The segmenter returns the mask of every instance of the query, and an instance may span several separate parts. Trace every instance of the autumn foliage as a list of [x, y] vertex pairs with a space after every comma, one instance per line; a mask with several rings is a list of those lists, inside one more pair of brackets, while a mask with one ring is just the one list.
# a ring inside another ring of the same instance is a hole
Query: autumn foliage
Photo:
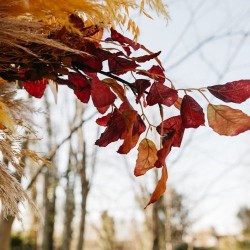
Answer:
[[[207, 125], [220, 135], [235, 136], [250, 129], [250, 117], [241, 111], [225, 105], [215, 105], [209, 102], [207, 95], [212, 95], [223, 102], [242, 103], [250, 97], [250, 80], [240, 80], [197, 89], [193, 88], [187, 89], [178, 89], [166, 75], [159, 59], [160, 52], [151, 52], [144, 46], [125, 36], [112, 27], [103, 35], [103, 27], [87, 21], [75, 14], [70, 14], [68, 24], [72, 29], [68, 29], [66, 25], [57, 27], [45, 38], [64, 45], [56, 48], [47, 44], [40, 45], [30, 42], [25, 43], [26, 52], [21, 48], [14, 48], [14, 53], [25, 53], [26, 60], [22, 58], [13, 59], [0, 64], [0, 77], [7, 83], [15, 81], [31, 95], [41, 99], [48, 84], [54, 84], [57, 88], [64, 84], [83, 103], [92, 103], [101, 116], [96, 121], [98, 126], [103, 126], [104, 130], [95, 144], [103, 148], [116, 141], [121, 141], [121, 145], [116, 151], [121, 154], [128, 154], [133, 148], [137, 147], [138, 153], [134, 171], [135, 176], [142, 176], [148, 171], [154, 168], [161, 168], [162, 175], [150, 199], [148, 204], [155, 202], [163, 193], [166, 189], [167, 173], [166, 160], [171, 151], [172, 147], [180, 147], [186, 129], [195, 128]], [[161, 120], [160, 124], [152, 124], [145, 111], [151, 107], [156, 108]], [[208, 101], [208, 106], [206, 112], [192, 96], [192, 92], [197, 92]], [[159, 137], [160, 144], [157, 146], [155, 142], [147, 137], [150, 130], [155, 130]], [[165, 118], [165, 111], [170, 107], [176, 108], [177, 115]], [[145, 68], [144, 63], [148, 61], [152, 62], [150, 68]], [[134, 80], [130, 82], [126, 80], [128, 74], [131, 74]], [[135, 56], [135, 51], [140, 53], [140, 56]], [[63, 49], [64, 46], [71, 49]], [[6, 126], [1, 122], [0, 126]]]

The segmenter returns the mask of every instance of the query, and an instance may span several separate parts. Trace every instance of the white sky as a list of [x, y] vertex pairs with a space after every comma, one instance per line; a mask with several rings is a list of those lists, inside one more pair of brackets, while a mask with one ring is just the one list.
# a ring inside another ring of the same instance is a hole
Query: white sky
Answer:
[[[198, 87], [207, 86], [230, 81], [250, 78], [250, 0], [172, 0], [167, 2], [171, 19], [168, 23], [154, 15], [154, 22], [144, 17], [137, 17], [141, 31], [139, 41], [152, 51], [163, 51], [159, 58], [163, 61], [166, 74], [174, 83], [177, 88]], [[169, 177], [169, 184], [185, 196], [186, 205], [190, 210], [190, 217], [193, 222], [193, 230], [203, 229], [213, 225], [219, 233], [231, 233], [239, 230], [239, 224], [235, 216], [240, 206], [246, 205], [250, 206], [250, 153], [250, 131], [235, 137], [218, 136], [207, 126], [194, 131], [190, 130], [185, 134], [183, 145], [187, 146], [183, 149], [174, 149], [168, 161]], [[97, 222], [101, 212], [106, 210], [118, 220], [134, 219], [141, 220], [143, 217], [134, 200], [134, 185], [129, 176], [128, 172], [133, 173], [136, 156], [136, 149], [127, 157], [130, 167], [126, 170], [123, 157], [115, 153], [118, 148], [117, 143], [105, 148], [100, 148], [98, 154], [98, 164], [93, 186], [88, 201], [88, 222]], [[59, 89], [59, 104], [54, 107], [56, 120], [60, 119], [57, 142], [68, 132], [64, 129], [69, 107], [60, 95], [65, 90]], [[90, 154], [95, 138], [95, 121], [87, 123], [85, 127], [89, 152]], [[63, 170], [67, 157], [67, 144], [60, 152], [60, 168]], [[137, 178], [136, 181], [146, 181], [153, 192], [150, 173], [143, 177]], [[249, 100], [240, 106], [246, 113], [250, 114]], [[205, 109], [207, 103], [194, 92], [193, 97], [200, 101]], [[85, 117], [93, 113], [93, 109], [87, 109]], [[215, 104], [221, 102], [208, 95]], [[61, 186], [58, 190], [59, 197], [64, 190]], [[58, 202], [58, 207], [63, 206], [63, 198]]]
[[[249, 37], [250, 27], [250, 2], [242, 0], [238, 1], [225, 0], [221, 1], [213, 0], [202, 1], [194, 0], [179, 0], [174, 1], [167, 1], [171, 18], [170, 22], [166, 25], [162, 20], [155, 18], [155, 22], [148, 22], [140, 19], [141, 35], [140, 40], [154, 51], [162, 50], [161, 59], [164, 63], [166, 74], [175, 84], [176, 88], [191, 87], [199, 87], [212, 85], [240, 79], [249, 79], [250, 73], [250, 41]], [[173, 165], [169, 161], [169, 183], [186, 196], [192, 217], [196, 220], [192, 228], [197, 229], [213, 225], [220, 233], [233, 232], [238, 229], [239, 224], [235, 218], [236, 213], [240, 206], [250, 204], [250, 162], [249, 145], [250, 132], [231, 138], [220, 136], [212, 132], [210, 128], [206, 127], [193, 132], [191, 139], [186, 134], [185, 138], [190, 140], [186, 149], [171, 157], [176, 161]], [[244, 111], [250, 114], [249, 100], [244, 105]], [[211, 99], [213, 103], [222, 103], [216, 100]], [[194, 98], [198, 98], [197, 94], [193, 94]], [[206, 102], [203, 102], [205, 108]]]

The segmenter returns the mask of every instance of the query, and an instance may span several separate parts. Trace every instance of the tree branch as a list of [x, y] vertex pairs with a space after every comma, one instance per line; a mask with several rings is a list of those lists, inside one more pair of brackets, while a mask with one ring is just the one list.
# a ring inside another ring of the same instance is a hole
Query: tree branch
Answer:
[[[91, 116], [86, 119], [83, 120], [76, 126], [71, 130], [68, 136], [63, 139], [60, 143], [56, 145], [54, 149], [49, 153], [48, 158], [50, 161], [54, 157], [58, 149], [66, 142], [67, 142], [78, 129], [79, 128], [86, 122], [92, 119], [96, 113], [96, 112], [91, 115]], [[38, 176], [42, 171], [46, 165], [44, 164], [42, 164], [37, 171], [26, 188], [26, 190], [28, 190], [32, 187]]]

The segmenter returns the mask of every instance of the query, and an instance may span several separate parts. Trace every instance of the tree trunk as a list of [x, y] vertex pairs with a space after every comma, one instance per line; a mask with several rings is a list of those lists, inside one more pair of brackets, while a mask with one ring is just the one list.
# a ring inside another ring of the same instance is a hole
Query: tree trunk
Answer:
[[79, 169], [81, 181], [81, 200], [82, 198], [81, 205], [81, 216], [79, 232], [79, 236], [77, 250], [82, 250], [84, 245], [84, 241], [85, 225], [86, 214], [87, 198], [89, 191], [89, 183], [86, 176], [86, 149], [85, 142], [83, 142], [83, 143], [82, 162], [80, 170]]
[[78, 243], [77, 250], [82, 250], [84, 245], [84, 238], [85, 228], [86, 210], [87, 201], [88, 191], [89, 191], [85, 184], [83, 184], [82, 187], [82, 194], [81, 211], [81, 218], [79, 232], [79, 238]]
[[55, 214], [55, 206], [56, 196], [55, 192], [57, 183], [56, 182], [53, 176], [49, 170], [46, 174], [45, 172], [44, 181], [44, 221], [45, 221], [43, 233], [43, 240], [42, 249], [45, 250], [53, 250], [54, 248], [54, 240], [53, 236], [54, 232]]
[[[34, 214], [33, 210], [31, 211], [32, 215], [32, 225], [30, 229], [30, 235], [29, 235], [33, 248], [33, 250], [37, 250], [37, 244], [38, 234], [39, 220], [37, 215], [35, 214]], [[31, 189], [31, 198], [34, 203], [37, 199], [37, 189], [36, 185], [33, 185]]]
[[[45, 250], [53, 250], [54, 248], [54, 239], [53, 235], [54, 233], [55, 213], [56, 193], [57, 181], [58, 183], [57, 176], [57, 170], [56, 163], [52, 161], [54, 159], [50, 159], [53, 163], [53, 167], [47, 170], [44, 176], [44, 188], [43, 192], [44, 204], [44, 223], [43, 236], [42, 249]], [[53, 135], [52, 124], [50, 116], [51, 112], [49, 103], [45, 95], [45, 106], [49, 113], [46, 120], [48, 143], [47, 147], [49, 152], [53, 149], [53, 145], [52, 141]]]
[[64, 224], [63, 237], [62, 250], [70, 250], [70, 248], [72, 237], [72, 223], [74, 215], [75, 203], [74, 191], [75, 175], [74, 175], [70, 179], [70, 174], [73, 174], [72, 169], [72, 157], [76, 156], [72, 153], [72, 148], [70, 148], [68, 166], [66, 179], [67, 179], [66, 193], [65, 210]]
[[[78, 129], [78, 155], [81, 155], [80, 159], [78, 159], [78, 164], [77, 164], [81, 182], [81, 217], [79, 231], [79, 235], [77, 247], [77, 250], [82, 250], [84, 246], [84, 242], [85, 224], [86, 214], [87, 198], [89, 191], [89, 182], [86, 175], [86, 144], [84, 140], [84, 134], [83, 127], [82, 127]], [[76, 108], [77, 116], [78, 119], [81, 120], [83, 116], [84, 110], [82, 105], [77, 102]]]

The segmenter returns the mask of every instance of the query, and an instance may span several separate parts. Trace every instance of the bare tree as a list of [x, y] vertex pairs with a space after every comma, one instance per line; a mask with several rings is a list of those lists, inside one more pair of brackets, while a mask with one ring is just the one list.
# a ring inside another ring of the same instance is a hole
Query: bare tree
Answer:
[[69, 157], [67, 170], [66, 175], [67, 184], [66, 185], [66, 196], [65, 207], [64, 212], [65, 210], [64, 223], [64, 228], [63, 232], [64, 238], [63, 236], [62, 250], [69, 250], [70, 248], [72, 237], [72, 232], [73, 234], [72, 227], [72, 222], [74, 217], [75, 203], [75, 199], [74, 190], [76, 177], [73, 165], [74, 165], [74, 160], [75, 156], [73, 153], [72, 148], [70, 145]]
[[99, 230], [99, 232], [100, 246], [101, 250], [114, 250], [115, 248], [115, 224], [114, 219], [110, 216], [108, 215], [107, 211], [103, 211], [101, 215], [101, 219], [102, 225], [101, 230]]
[[[47, 167], [44, 176], [44, 186], [43, 191], [44, 221], [43, 236], [42, 249], [45, 250], [53, 250], [54, 248], [54, 239], [53, 234], [54, 236], [55, 213], [56, 193], [56, 189], [58, 181], [58, 176], [56, 164], [53, 157], [52, 161], [53, 167], [49, 169]], [[47, 119], [46, 117], [47, 136], [48, 140], [47, 144], [47, 148], [49, 152], [53, 149], [53, 143], [52, 139], [53, 137], [53, 133], [51, 117], [51, 112], [49, 103], [47, 98], [45, 96], [45, 103], [46, 109], [48, 112]]]
[[[91, 175], [87, 177], [87, 157], [86, 146], [85, 135], [84, 130], [82, 125], [78, 130], [77, 133], [78, 138], [77, 151], [75, 152], [76, 156], [77, 162], [76, 164], [81, 183], [81, 212], [79, 228], [79, 234], [77, 246], [77, 250], [82, 250], [84, 246], [84, 237], [86, 220], [87, 208], [87, 200], [92, 181], [94, 172], [95, 172], [96, 161], [97, 151], [97, 147], [94, 148], [91, 158], [90, 165], [91, 171]], [[83, 116], [84, 112], [84, 108], [82, 104], [78, 102], [77, 101], [76, 107], [77, 119], [75, 120], [81, 120]], [[97, 131], [98, 135], [99, 131]]]

